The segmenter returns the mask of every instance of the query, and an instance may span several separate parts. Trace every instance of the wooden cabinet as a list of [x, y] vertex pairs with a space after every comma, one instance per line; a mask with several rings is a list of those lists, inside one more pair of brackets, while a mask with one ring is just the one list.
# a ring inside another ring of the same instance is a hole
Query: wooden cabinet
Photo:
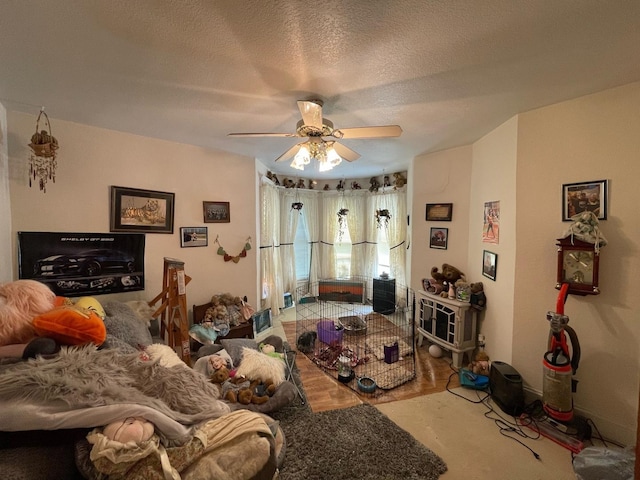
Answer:
[[396, 284], [395, 279], [373, 278], [373, 290], [372, 295], [373, 299], [373, 311], [382, 314], [393, 314], [395, 311], [395, 294]]
[[419, 290], [416, 296], [418, 311], [416, 317], [416, 327], [419, 337], [419, 343], [421, 347], [424, 337], [452, 353], [453, 363], [456, 367], [461, 367], [465, 351], [469, 356], [476, 347], [477, 311], [472, 308], [470, 303], [442, 297], [425, 291]]

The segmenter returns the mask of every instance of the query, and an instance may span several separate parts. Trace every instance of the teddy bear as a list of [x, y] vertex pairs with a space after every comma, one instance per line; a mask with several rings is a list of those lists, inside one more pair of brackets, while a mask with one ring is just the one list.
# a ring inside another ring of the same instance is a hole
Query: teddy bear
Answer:
[[472, 371], [475, 374], [480, 375], [489, 376], [490, 366], [489, 356], [483, 351], [479, 351], [475, 356], [474, 360], [470, 363], [468, 369]]
[[470, 284], [470, 290], [471, 292], [470, 297], [471, 307], [477, 310], [484, 310], [486, 303], [486, 297], [483, 290], [483, 286], [482, 282], [476, 282]]
[[370, 180], [370, 184], [369, 191], [372, 192], [378, 192], [381, 185], [377, 177], [372, 177]]
[[[263, 381], [258, 379], [251, 381], [245, 377], [240, 375], [235, 375], [224, 380], [221, 384], [221, 395], [224, 400], [231, 403], [238, 403], [244, 405], [254, 404], [259, 405], [266, 403], [275, 392], [276, 388], [275, 384], [269, 379]], [[213, 375], [210, 379], [214, 381]]]
[[431, 276], [436, 282], [441, 283], [444, 287], [446, 286], [440, 294], [443, 298], [444, 297], [448, 296], [448, 291], [451, 286], [456, 284], [454, 283], [461, 279], [465, 280], [465, 274], [455, 267], [447, 263], [443, 263], [441, 273], [435, 265], [431, 270]]
[[394, 180], [394, 189], [398, 189], [403, 187], [406, 183], [406, 177], [399, 172], [397, 172], [393, 174]]

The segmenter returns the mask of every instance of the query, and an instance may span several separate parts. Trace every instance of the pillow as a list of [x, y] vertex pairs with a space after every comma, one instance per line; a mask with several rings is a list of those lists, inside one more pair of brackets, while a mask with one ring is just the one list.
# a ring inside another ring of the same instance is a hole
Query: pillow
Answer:
[[281, 359], [269, 356], [257, 350], [244, 347], [242, 354], [242, 361], [236, 372], [236, 376], [242, 375], [251, 380], [266, 380], [271, 379], [276, 387], [285, 382], [285, 362]]
[[33, 319], [33, 327], [38, 335], [51, 338], [64, 345], [80, 345], [88, 343], [93, 343], [99, 346], [106, 340], [106, 331], [105, 324], [96, 313], [90, 310], [80, 309], [73, 307], [64, 306], [56, 308], [38, 316]]
[[[153, 340], [145, 321], [141, 320], [127, 304], [117, 301], [104, 302], [105, 317], [104, 322], [109, 337], [114, 337], [136, 349], [143, 348], [152, 344]], [[104, 347], [115, 348], [109, 340]]]
[[258, 345], [256, 341], [252, 339], [238, 338], [236, 339], [221, 339], [220, 342], [223, 347], [231, 357], [234, 366], [238, 367], [241, 363], [243, 355], [243, 348], [252, 349], [258, 351]]

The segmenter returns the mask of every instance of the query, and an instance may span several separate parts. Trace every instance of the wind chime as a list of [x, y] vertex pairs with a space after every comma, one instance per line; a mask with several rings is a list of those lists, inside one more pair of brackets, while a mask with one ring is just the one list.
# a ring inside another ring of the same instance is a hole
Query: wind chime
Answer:
[[245, 246], [239, 254], [234, 256], [229, 255], [221, 245], [219, 241], [219, 235], [215, 238], [215, 243], [219, 246], [216, 254], [223, 256], [225, 262], [233, 261], [234, 263], [238, 263], [240, 259], [247, 256], [247, 251], [251, 249], [251, 237], [248, 237], [246, 240]]
[[294, 202], [290, 205], [292, 210], [297, 210], [301, 215], [301, 211], [303, 207], [303, 203], [301, 201], [300, 203], [298, 188], [300, 187], [296, 187], [295, 194]]
[[[55, 183], [55, 177], [57, 165], [56, 157], [59, 146], [57, 140], [52, 134], [51, 124], [47, 115], [42, 106], [36, 122], [36, 131], [31, 138], [29, 160], [30, 167], [29, 178], [29, 186], [31, 187], [36, 180], [39, 185], [40, 190], [46, 193], [46, 186], [48, 179]], [[46, 128], [39, 131], [40, 127], [40, 120], [44, 116], [43, 122]]]
[[[346, 207], [341, 207], [337, 213], [338, 219], [338, 241], [341, 242], [344, 234], [344, 232], [347, 227], [347, 215], [349, 211]], [[344, 190], [342, 190], [340, 195], [342, 201], [342, 205], [344, 205]]]

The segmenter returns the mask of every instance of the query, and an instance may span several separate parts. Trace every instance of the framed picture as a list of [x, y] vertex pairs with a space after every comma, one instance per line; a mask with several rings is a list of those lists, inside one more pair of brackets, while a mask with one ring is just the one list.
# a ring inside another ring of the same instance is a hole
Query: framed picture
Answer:
[[448, 228], [430, 228], [430, 242], [429, 244], [430, 248], [443, 249], [447, 249], [448, 237]]
[[208, 245], [208, 227], [181, 227], [180, 229], [181, 247], [204, 247]]
[[272, 322], [271, 309], [269, 308], [256, 313], [252, 317], [253, 321], [254, 333], [254, 337], [261, 333], [266, 331], [272, 327]]
[[607, 218], [607, 180], [598, 180], [594, 181], [577, 183], [563, 184], [562, 189], [563, 213], [562, 221], [571, 221], [571, 217], [577, 214], [589, 211], [593, 212], [599, 220], [603, 220]]
[[112, 186], [111, 191], [110, 220], [110, 232], [118, 232], [173, 233], [174, 223], [174, 194], [172, 193]]
[[497, 254], [486, 250], [483, 250], [483, 261], [482, 272], [483, 276], [495, 281], [496, 277], [497, 265]]
[[204, 223], [230, 223], [230, 202], [217, 202], [203, 201], [203, 207]]
[[484, 202], [482, 240], [485, 243], [499, 244], [500, 220], [500, 201]]
[[452, 203], [444, 203], [442, 204], [426, 204], [426, 221], [452, 221]]

